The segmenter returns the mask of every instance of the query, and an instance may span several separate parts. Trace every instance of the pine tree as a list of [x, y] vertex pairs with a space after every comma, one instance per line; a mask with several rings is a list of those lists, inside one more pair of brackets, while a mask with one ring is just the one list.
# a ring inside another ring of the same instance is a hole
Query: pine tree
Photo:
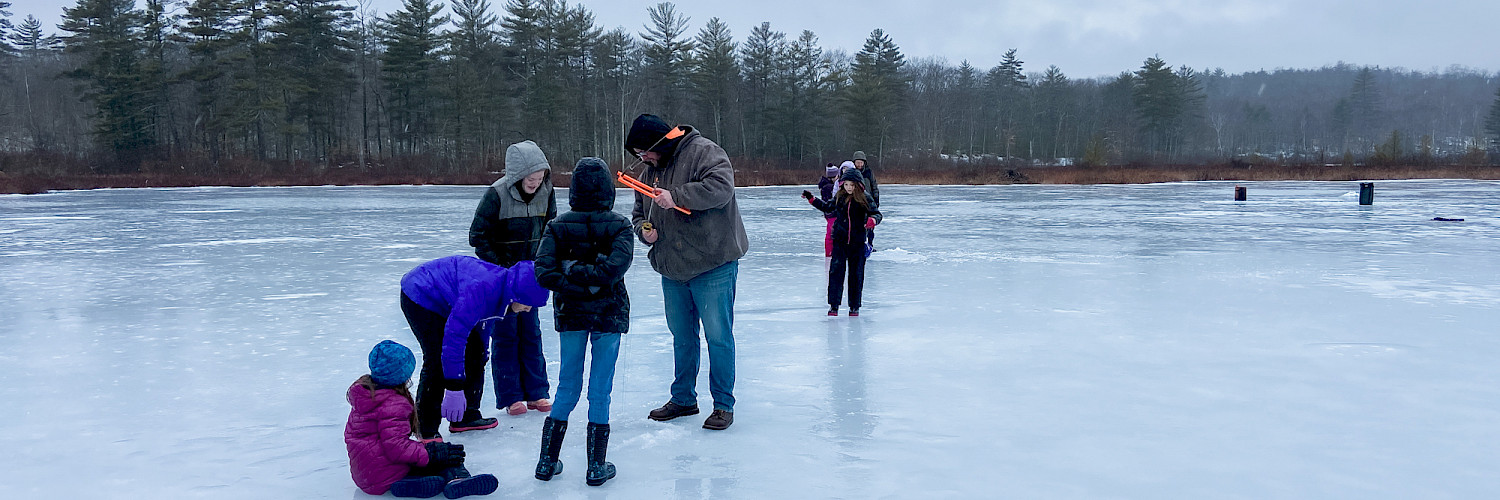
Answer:
[[1160, 155], [1169, 153], [1185, 107], [1181, 94], [1182, 89], [1176, 74], [1163, 60], [1157, 57], [1151, 57], [1146, 60], [1140, 70], [1136, 70], [1132, 98], [1136, 113], [1141, 119], [1142, 138], [1146, 141], [1143, 145], [1147, 152]]
[[1357, 74], [1353, 83], [1348, 97], [1350, 129], [1355, 140], [1361, 143], [1372, 143], [1376, 140], [1375, 135], [1382, 112], [1381, 105], [1382, 98], [1380, 90], [1376, 85], [1375, 75], [1371, 68], [1363, 67]]
[[804, 30], [795, 41], [790, 44], [786, 53], [788, 77], [788, 94], [786, 112], [784, 116], [784, 129], [788, 144], [788, 157], [801, 164], [810, 153], [821, 157], [821, 147], [814, 144], [827, 122], [823, 104], [827, 98], [827, 90], [824, 78], [829, 71], [829, 64], [818, 44], [818, 38], [812, 31]]
[[437, 28], [448, 22], [449, 16], [438, 16], [444, 5], [425, 0], [405, 0], [402, 9], [390, 14], [381, 21], [381, 37], [386, 49], [381, 58], [383, 80], [390, 97], [388, 107], [394, 138], [398, 145], [398, 150], [408, 154], [426, 153], [433, 143], [434, 115], [436, 104], [433, 99], [435, 75], [440, 38]]
[[217, 165], [225, 151], [230, 123], [227, 98], [232, 82], [230, 75], [233, 68], [230, 53], [235, 50], [234, 30], [236, 13], [231, 0], [196, 0], [187, 6], [181, 36], [186, 44], [190, 61], [189, 66], [178, 77], [179, 81], [191, 82], [196, 105], [193, 120], [197, 142], [209, 153], [211, 161]]
[[1038, 150], [1051, 158], [1061, 158], [1071, 155], [1066, 148], [1067, 142], [1065, 134], [1070, 116], [1069, 110], [1072, 97], [1070, 81], [1056, 65], [1048, 67], [1041, 80], [1036, 85], [1035, 89], [1037, 106], [1036, 123]]
[[728, 25], [716, 17], [710, 19], [696, 36], [692, 56], [691, 80], [695, 102], [707, 115], [705, 124], [714, 139], [721, 140], [725, 137], [723, 131], [723, 122], [733, 96], [732, 92], [739, 83], [740, 73], [735, 53], [738, 46], [734, 41]]
[[1028, 86], [1023, 70], [1023, 63], [1016, 54], [1016, 49], [1009, 49], [1003, 56], [1001, 62], [986, 74], [986, 99], [989, 110], [986, 116], [994, 122], [994, 132], [998, 141], [997, 151], [1007, 158], [1012, 156], [1021, 128], [1021, 118], [1026, 107], [1025, 92]]
[[682, 116], [689, 67], [685, 64], [692, 51], [692, 40], [685, 35], [690, 18], [677, 12], [674, 3], [664, 2], [647, 9], [651, 22], [640, 36], [644, 41], [643, 51], [646, 77], [651, 87], [644, 98], [648, 108], [669, 120]]
[[494, 28], [499, 18], [490, 13], [489, 0], [457, 0], [453, 7], [455, 29], [446, 34], [446, 52], [449, 67], [446, 100], [448, 110], [442, 116], [446, 131], [455, 148], [455, 156], [461, 159], [477, 153], [481, 158], [487, 160], [489, 151], [497, 148], [498, 123], [503, 120], [504, 108], [502, 77], [499, 73], [499, 45]]
[[51, 146], [51, 134], [45, 133], [38, 118], [36, 92], [47, 77], [40, 77], [43, 73], [42, 65], [52, 59], [61, 46], [56, 36], [44, 33], [40, 21], [33, 16], [28, 15], [9, 37], [20, 55], [15, 73], [20, 88], [18, 98], [22, 101], [18, 106], [25, 115], [24, 127], [29, 138], [31, 147], [36, 150], [48, 150]]
[[785, 34], [771, 29], [769, 22], [763, 22], [752, 30], [741, 49], [744, 72], [742, 99], [742, 144], [748, 154], [762, 156], [771, 155], [775, 148], [771, 140], [781, 138], [775, 129], [784, 102], [783, 81], [786, 46]]
[[61, 49], [61, 43], [57, 36], [44, 33], [40, 21], [33, 16], [28, 15], [10, 36], [10, 41], [22, 57], [35, 57], [43, 52]]
[[1491, 137], [1491, 144], [1500, 144], [1500, 88], [1496, 89], [1496, 98], [1489, 111], [1485, 124], [1485, 128]]
[[602, 158], [613, 159], [623, 166], [626, 162], [626, 153], [623, 148], [624, 136], [635, 116], [627, 107], [627, 103], [632, 102], [632, 83], [640, 65], [635, 58], [639, 53], [636, 40], [629, 32], [622, 28], [617, 28], [601, 35], [591, 51], [591, 63], [595, 77], [591, 81], [598, 96], [596, 102], [601, 111], [601, 116], [594, 128], [600, 150], [597, 154]]
[[173, 82], [169, 75], [173, 71], [169, 54], [173, 49], [170, 39], [177, 30], [176, 19], [166, 13], [167, 7], [163, 0], [145, 0], [145, 9], [141, 12], [143, 23], [142, 35], [145, 51], [141, 66], [140, 86], [148, 91], [144, 97], [149, 126], [154, 137], [153, 142], [174, 151], [180, 147], [180, 138], [176, 128], [174, 106], [171, 97]]
[[94, 106], [94, 134], [99, 144], [108, 148], [115, 155], [115, 171], [132, 171], [138, 168], [141, 158], [155, 145], [145, 98], [149, 91], [141, 86], [141, 57], [145, 50], [140, 35], [142, 23], [140, 12], [133, 10], [134, 0], [80, 0], [74, 8], [64, 8], [63, 21], [59, 28], [72, 34], [65, 37], [66, 51], [79, 57], [78, 66], [66, 75], [79, 81], [83, 98]]
[[586, 100], [584, 95], [588, 69], [587, 50], [597, 42], [602, 31], [595, 26], [594, 15], [581, 5], [570, 6], [565, 2], [550, 3], [545, 13], [547, 37], [543, 45], [543, 63], [538, 66], [539, 83], [533, 82], [531, 103], [534, 107], [534, 123], [530, 123], [545, 148], [559, 153], [565, 157], [578, 157], [581, 151], [589, 150], [581, 135], [586, 126], [583, 105]]
[[867, 151], [875, 151], [874, 157], [882, 157], [887, 141], [891, 137], [898, 115], [906, 104], [907, 80], [901, 73], [905, 62], [904, 57], [891, 38], [880, 29], [874, 29], [861, 49], [855, 56], [851, 69], [852, 82], [845, 90], [845, 105], [854, 147]]
[[15, 28], [9, 18], [12, 14], [8, 9], [12, 4], [6, 1], [0, 1], [0, 55], [7, 55], [14, 54], [17, 49], [8, 43], [13, 39], [12, 30]]
[[978, 69], [971, 65], [968, 60], [962, 60], [956, 71], [953, 90], [955, 94], [956, 132], [954, 137], [963, 154], [973, 155], [977, 152], [976, 148], [979, 143], [979, 118], [982, 107], [980, 92], [982, 77]]

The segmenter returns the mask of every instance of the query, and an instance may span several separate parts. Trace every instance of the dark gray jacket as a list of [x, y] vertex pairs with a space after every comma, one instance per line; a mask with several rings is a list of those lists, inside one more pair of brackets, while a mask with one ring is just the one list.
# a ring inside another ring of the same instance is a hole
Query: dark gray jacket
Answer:
[[657, 206], [652, 199], [637, 192], [632, 218], [635, 233], [640, 236], [642, 224], [649, 221], [658, 232], [658, 240], [650, 246], [648, 257], [654, 270], [666, 277], [678, 281], [687, 281], [702, 273], [739, 259], [749, 250], [748, 238], [739, 213], [734, 191], [734, 173], [726, 152], [718, 145], [690, 127], [686, 127], [688, 131], [678, 140], [670, 155], [661, 160], [662, 165], [648, 167], [640, 180], [648, 185], [670, 191], [675, 204], [692, 211], [688, 214]]
[[506, 152], [506, 174], [489, 187], [477, 208], [469, 232], [469, 244], [475, 248], [476, 255], [486, 261], [506, 267], [514, 266], [517, 261], [534, 260], [546, 223], [557, 216], [557, 208], [550, 174], [529, 201], [525, 200], [518, 185], [525, 177], [539, 170], [548, 170], [549, 166], [540, 149], [529, 140], [510, 146]]

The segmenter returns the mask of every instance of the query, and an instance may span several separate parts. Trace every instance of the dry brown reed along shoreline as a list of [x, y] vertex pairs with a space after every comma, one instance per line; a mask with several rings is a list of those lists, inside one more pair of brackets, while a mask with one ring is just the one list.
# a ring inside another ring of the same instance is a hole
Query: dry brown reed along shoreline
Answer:
[[[1450, 178], [1500, 180], [1500, 166], [1282, 166], [1166, 165], [1154, 166], [1048, 167], [949, 166], [913, 168], [876, 168], [877, 178], [881, 184], [974, 185], [1011, 184], [1134, 184], [1187, 181], [1336, 181]], [[485, 185], [499, 177], [495, 172], [405, 173], [392, 168], [319, 168], [315, 172], [248, 170], [213, 175], [158, 171], [123, 174], [101, 174], [79, 173], [53, 174], [0, 170], [0, 194], [33, 194], [56, 190], [111, 188], [219, 186], [411, 185]], [[780, 168], [751, 166], [736, 166], [736, 184], [740, 186], [814, 185], [823, 168]], [[554, 181], [560, 188], [569, 185], [571, 167], [557, 167]]]

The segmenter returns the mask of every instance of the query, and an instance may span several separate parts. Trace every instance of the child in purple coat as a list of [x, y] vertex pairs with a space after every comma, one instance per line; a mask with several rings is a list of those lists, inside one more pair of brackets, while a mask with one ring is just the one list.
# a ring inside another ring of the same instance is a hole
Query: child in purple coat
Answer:
[[504, 316], [546, 305], [548, 292], [536, 282], [532, 261], [522, 261], [508, 269], [471, 256], [455, 255], [423, 263], [403, 276], [401, 283], [401, 308], [424, 353], [416, 401], [419, 430], [422, 439], [438, 438], [440, 418], [450, 420], [449, 432], [487, 429], [497, 426], [496, 419], [483, 417], [479, 410], [484, 387], [483, 377], [491, 332], [487, 324]]
[[497, 489], [499, 481], [491, 474], [471, 476], [463, 464], [465, 453], [462, 446], [434, 441], [425, 443], [412, 439], [418, 425], [408, 384], [416, 362], [409, 348], [386, 339], [374, 347], [369, 355], [370, 373], [359, 378], [347, 391], [346, 398], [351, 407], [344, 434], [352, 478], [358, 487], [367, 494], [379, 495], [389, 491], [396, 497], [432, 497], [442, 492], [450, 499], [471, 495], [488, 495]]

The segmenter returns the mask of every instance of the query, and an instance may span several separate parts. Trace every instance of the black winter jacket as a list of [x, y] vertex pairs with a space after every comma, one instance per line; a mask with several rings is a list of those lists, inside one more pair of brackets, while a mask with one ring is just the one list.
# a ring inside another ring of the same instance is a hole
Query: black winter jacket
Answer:
[[534, 259], [545, 225], [557, 215], [557, 207], [550, 175], [528, 201], [522, 193], [519, 185], [526, 176], [545, 168], [544, 164], [513, 164], [508, 161], [506, 175], [487, 188], [475, 212], [469, 232], [469, 245], [474, 247], [476, 256], [488, 262], [510, 268], [520, 261]]
[[615, 198], [614, 182], [605, 163], [597, 158], [584, 158], [575, 169], [569, 194], [570, 211], [560, 215], [546, 226], [535, 262], [538, 283], [554, 292], [554, 323], [557, 331], [583, 331], [607, 333], [626, 333], [629, 328], [629, 299], [624, 278], [633, 258], [634, 235], [630, 221], [612, 210]]
[[883, 216], [876, 206], [874, 201], [867, 192], [865, 197], [868, 210], [864, 205], [853, 203], [851, 197], [835, 195], [834, 201], [827, 202], [815, 197], [808, 200], [813, 206], [826, 214], [833, 215], [835, 220], [832, 229], [832, 242], [835, 249], [842, 250], [856, 245], [862, 248], [866, 240], [866, 230], [865, 226], [867, 218], [874, 218], [877, 224], [883, 220]]

